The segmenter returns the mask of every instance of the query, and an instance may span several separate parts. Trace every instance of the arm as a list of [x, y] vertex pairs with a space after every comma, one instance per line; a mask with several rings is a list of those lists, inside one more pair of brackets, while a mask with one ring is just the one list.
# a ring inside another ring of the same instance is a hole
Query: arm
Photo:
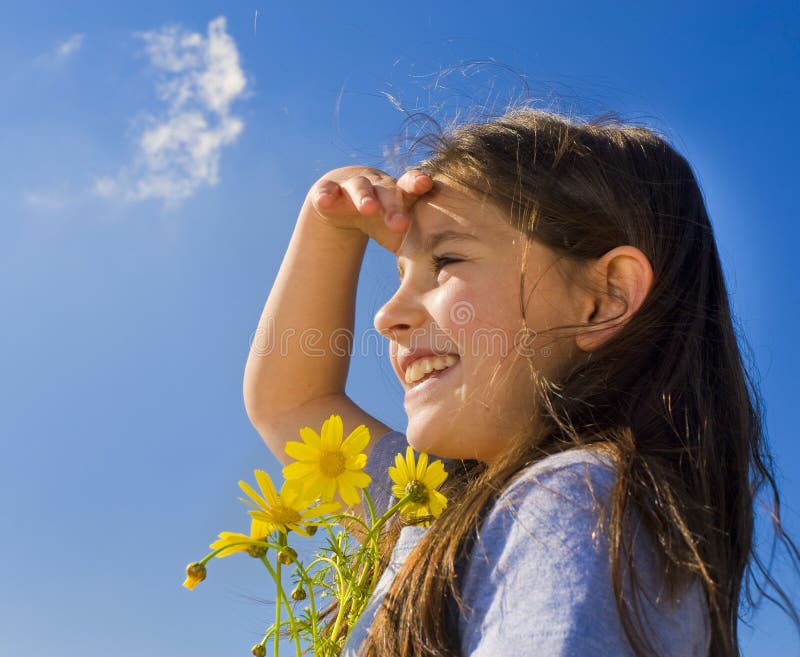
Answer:
[[374, 441], [390, 429], [364, 411], [346, 396], [345, 389], [353, 331], [356, 287], [364, 251], [370, 236], [391, 251], [397, 250], [408, 225], [407, 212], [417, 195], [426, 192], [432, 184], [427, 176], [404, 176], [398, 183], [382, 172], [362, 167], [346, 167], [332, 171], [312, 186], [301, 209], [289, 246], [262, 313], [245, 367], [243, 394], [248, 417], [276, 458], [284, 464], [290, 460], [284, 452], [285, 442], [297, 439], [298, 429], [304, 426], [320, 427], [324, 419], [333, 412], [342, 416], [346, 431], [365, 423]]

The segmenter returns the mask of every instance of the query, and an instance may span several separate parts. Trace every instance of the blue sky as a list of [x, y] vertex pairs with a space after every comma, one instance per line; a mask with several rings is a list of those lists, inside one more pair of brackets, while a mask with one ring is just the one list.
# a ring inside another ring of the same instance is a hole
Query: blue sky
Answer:
[[[67, 3], [5, 1], [0, 29], [0, 296], [4, 311], [0, 334], [0, 424], [5, 454], [0, 462], [0, 511], [5, 522], [0, 627], [0, 654], [12, 657], [189, 656], [248, 654], [272, 611], [250, 597], [271, 598], [268, 578], [245, 559], [224, 559], [194, 593], [181, 588], [184, 564], [201, 556], [218, 531], [244, 529], [246, 521], [236, 482], [261, 467], [276, 475], [280, 470], [246, 417], [240, 388], [250, 340], [306, 190], [319, 175], [338, 165], [363, 162], [379, 166], [403, 119], [385, 93], [411, 108], [451, 114], [478, 102], [495, 109], [521, 91], [521, 78], [544, 106], [582, 115], [611, 110], [664, 131], [695, 166], [707, 199], [737, 317], [751, 344], [765, 400], [768, 432], [784, 497], [784, 521], [800, 539], [800, 481], [794, 393], [800, 362], [795, 342], [800, 296], [796, 246], [800, 238], [796, 201], [800, 51], [800, 8], [796, 2], [671, 3], [439, 2], [427, 6], [361, 2], [325, 3], [201, 2]], [[354, 358], [348, 392], [392, 427], [404, 428], [400, 390], [383, 355]], [[800, 653], [800, 641], [784, 615], [766, 603], [741, 632], [744, 656], [765, 657]], [[365, 328], [396, 282], [392, 257], [370, 247], [359, 290], [357, 330]], [[797, 577], [783, 580], [800, 603]], [[464, 63], [487, 60], [501, 65], [470, 67]], [[447, 67], [460, 67], [458, 73], [437, 77]]]

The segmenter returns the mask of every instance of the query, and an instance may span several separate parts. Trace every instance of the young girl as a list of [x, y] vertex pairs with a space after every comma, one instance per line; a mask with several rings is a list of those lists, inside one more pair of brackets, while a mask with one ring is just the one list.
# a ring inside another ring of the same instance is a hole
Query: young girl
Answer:
[[[742, 363], [715, 241], [698, 184], [687, 161], [652, 131], [607, 119], [584, 123], [525, 108], [491, 121], [463, 126], [439, 138], [430, 158], [397, 180], [374, 168], [348, 167], [331, 171], [311, 187], [258, 327], [283, 347], [265, 354], [253, 347], [245, 370], [244, 391], [247, 414], [279, 461], [289, 462], [282, 448], [303, 425], [318, 426], [333, 412], [342, 416], [346, 428], [366, 424], [374, 438], [368, 448], [373, 494], [384, 509], [389, 505], [387, 467], [405, 445], [447, 460], [447, 510], [428, 527], [396, 525], [388, 537], [386, 568], [370, 603], [345, 648], [345, 655], [394, 656], [736, 656], [740, 588], [751, 558], [765, 572], [753, 551], [753, 496], [766, 479], [779, 501], [764, 442], [757, 393]], [[352, 336], [356, 283], [369, 237], [397, 255], [399, 288], [375, 317], [375, 328], [390, 340], [392, 365], [404, 388], [408, 424], [405, 436], [377, 421], [344, 394], [349, 361], [341, 340]], [[297, 337], [312, 329], [327, 350], [310, 352]], [[764, 573], [795, 615], [780, 586]]]

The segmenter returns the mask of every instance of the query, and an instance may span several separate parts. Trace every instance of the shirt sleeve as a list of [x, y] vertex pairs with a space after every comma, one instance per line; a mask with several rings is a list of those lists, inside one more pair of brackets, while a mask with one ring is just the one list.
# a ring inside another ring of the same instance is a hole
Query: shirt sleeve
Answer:
[[[610, 466], [584, 450], [567, 450], [530, 467], [503, 492], [482, 525], [464, 575], [462, 591], [464, 605], [459, 628], [464, 657], [602, 657], [634, 657], [634, 653], [624, 633], [614, 597], [608, 557], [608, 541], [603, 527], [597, 525], [601, 505], [608, 499], [615, 475]], [[666, 601], [653, 548], [643, 531], [635, 532], [634, 557], [638, 577], [646, 592], [639, 599], [646, 616], [645, 635], [662, 657], [703, 657], [708, 654], [710, 636], [704, 590], [696, 580], [676, 604]]]

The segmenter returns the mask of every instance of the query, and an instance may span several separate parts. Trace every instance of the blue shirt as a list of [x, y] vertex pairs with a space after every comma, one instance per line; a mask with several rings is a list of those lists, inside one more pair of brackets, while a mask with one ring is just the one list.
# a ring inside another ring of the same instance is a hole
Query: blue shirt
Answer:
[[[545, 458], [528, 467], [504, 489], [483, 522], [465, 571], [462, 590], [465, 613], [460, 619], [459, 630], [463, 657], [633, 657], [633, 652], [622, 628], [614, 598], [605, 532], [596, 526], [600, 507], [609, 497], [615, 474], [609, 457], [594, 450], [572, 449]], [[645, 613], [647, 638], [662, 657], [706, 657], [709, 651], [710, 631], [705, 591], [697, 578], [673, 605], [664, 592], [657, 551], [644, 526], [640, 526], [633, 544], [637, 575], [644, 592], [638, 597]], [[417, 526], [403, 527], [387, 567], [343, 651], [343, 657], [355, 657], [381, 603], [402, 564], [428, 529]], [[378, 440], [366, 466], [373, 479], [370, 490], [378, 510], [387, 510], [392, 501], [387, 469], [397, 453], [405, 452], [406, 440], [402, 433], [392, 432]], [[626, 597], [630, 601], [630, 586], [624, 577]]]

